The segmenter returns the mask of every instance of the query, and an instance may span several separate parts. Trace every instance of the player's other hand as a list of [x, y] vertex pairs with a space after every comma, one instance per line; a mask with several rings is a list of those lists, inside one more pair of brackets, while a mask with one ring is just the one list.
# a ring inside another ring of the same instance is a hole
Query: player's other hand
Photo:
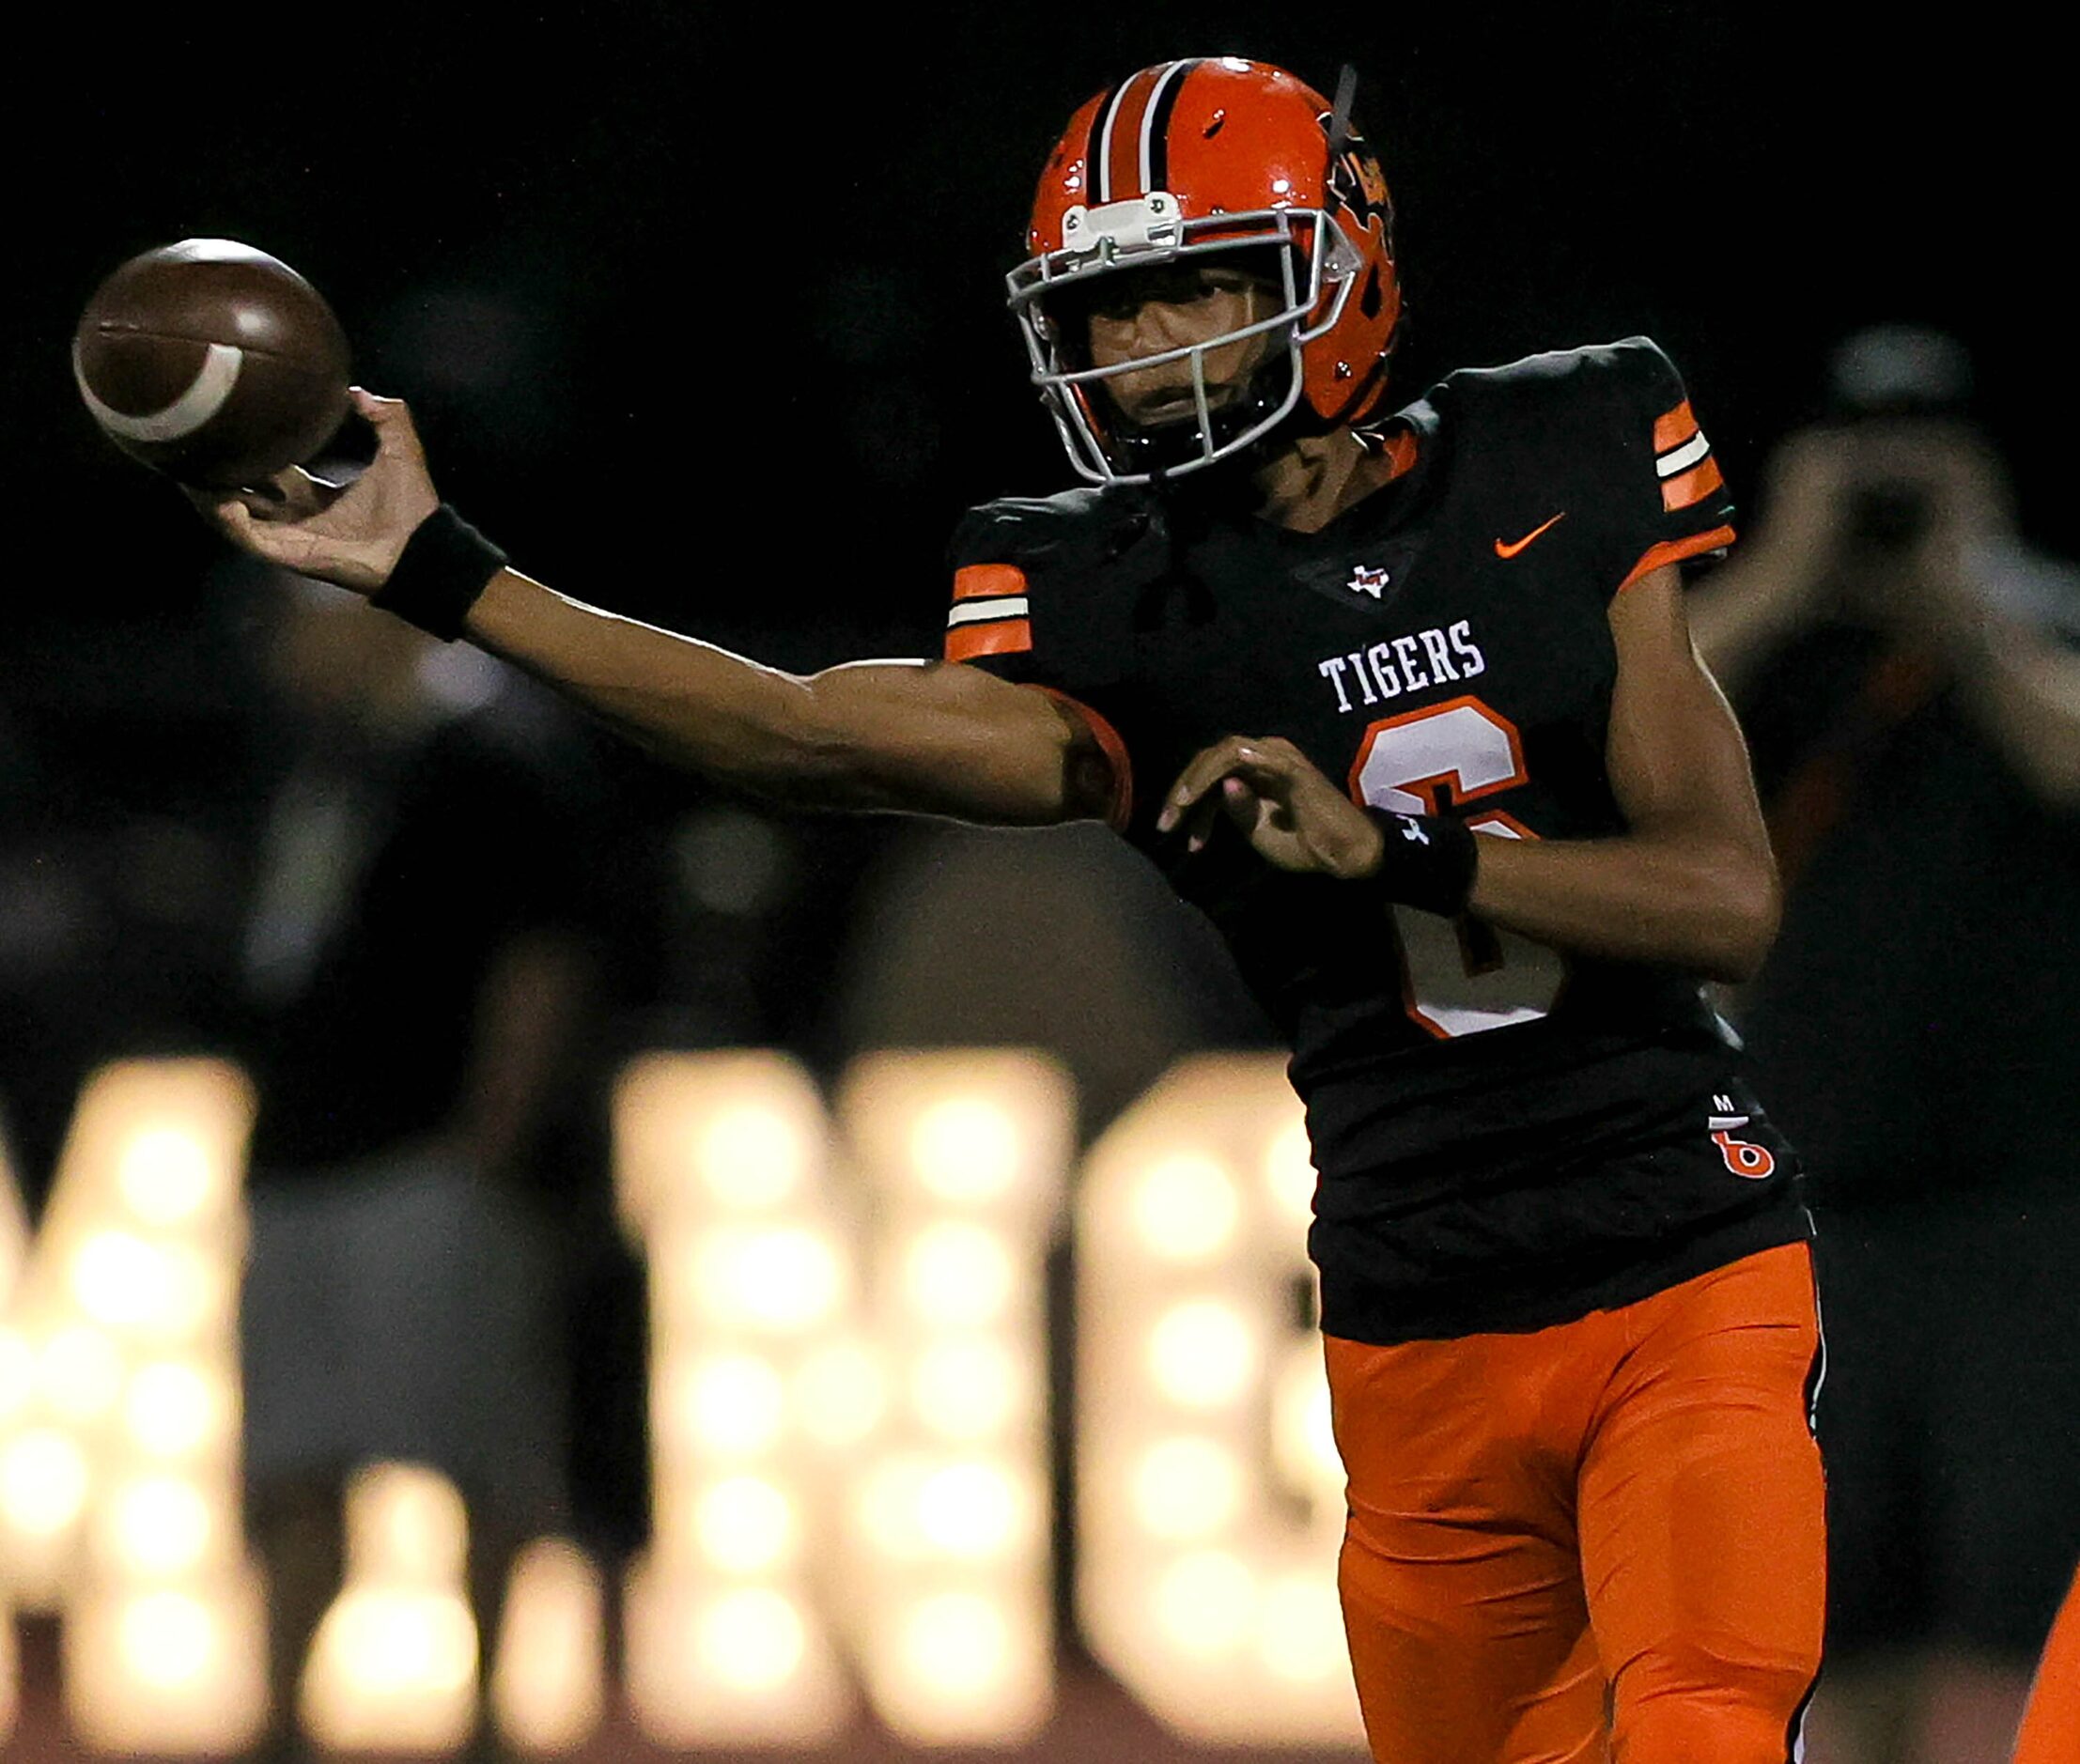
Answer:
[[399, 400], [379, 397], [358, 387], [351, 391], [355, 408], [376, 431], [377, 450], [372, 463], [343, 490], [294, 467], [260, 487], [229, 493], [189, 489], [190, 500], [235, 544], [269, 564], [372, 596], [387, 580], [413, 530], [439, 505], [408, 408]]
[[1381, 859], [1381, 835], [1372, 820], [1291, 742], [1281, 737], [1229, 736], [1202, 750], [1183, 770], [1166, 800], [1157, 824], [1159, 832], [1181, 832], [1191, 852], [1203, 848], [1218, 816], [1225, 815], [1263, 858], [1281, 870], [1354, 879], [1375, 874]]

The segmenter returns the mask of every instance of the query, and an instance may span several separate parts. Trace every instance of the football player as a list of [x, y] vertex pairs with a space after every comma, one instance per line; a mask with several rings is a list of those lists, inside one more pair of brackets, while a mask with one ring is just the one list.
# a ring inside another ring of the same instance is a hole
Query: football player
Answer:
[[1792, 1756], [1820, 1655], [1824, 1571], [1822, 1473], [1808, 1421], [1821, 1353], [1794, 1158], [1739, 1076], [1736, 1048], [1699, 984], [1752, 973], [1774, 934], [1777, 885], [1738, 729], [1688, 641], [1677, 568], [1731, 542], [1730, 503], [1675, 368], [1643, 337], [1456, 374], [1398, 410], [1385, 389], [1401, 308], [1387, 181], [1346, 112], [1275, 68], [1206, 58], [1143, 69], [1079, 110], [1048, 162], [1010, 299], [1082, 489], [976, 509], [958, 528], [944, 664], [861, 664], [799, 677], [571, 601], [521, 574], [437, 500], [403, 406], [358, 394], [381, 442], [374, 467], [329, 507], [301, 480], [211, 510], [235, 541], [526, 669], [679, 763], [789, 803], [928, 812], [1004, 825], [1104, 817], [1209, 914], [1292, 1043], [1320, 1179], [1312, 1239], [1350, 1511], [1340, 1579], [1371, 1747], [1394, 1764], [1476, 1759], [1773, 1762]]

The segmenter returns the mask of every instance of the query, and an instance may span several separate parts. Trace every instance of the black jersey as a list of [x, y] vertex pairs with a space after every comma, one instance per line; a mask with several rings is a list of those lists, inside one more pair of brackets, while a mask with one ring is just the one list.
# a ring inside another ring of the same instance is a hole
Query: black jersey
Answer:
[[1370, 1341], [1548, 1325], [1804, 1233], [1790, 1156], [1735, 1075], [1736, 1043], [1688, 975], [1653, 967], [1570, 957], [1478, 921], [1381, 908], [1364, 889], [1275, 871], [1223, 828], [1196, 857], [1154, 828], [1166, 791], [1194, 753], [1225, 735], [1283, 735], [1370, 805], [1459, 817], [1488, 837], [1584, 839], [1625, 829], [1604, 766], [1616, 657], [1607, 620], [1610, 597], [1657, 565], [1720, 550], [1733, 536], [1726, 490], [1671, 364], [1650, 340], [1639, 338], [1452, 375], [1399, 415], [1387, 439], [1406, 469], [1317, 534], [1293, 533], [1199, 493], [1112, 487], [974, 509], [957, 530], [948, 657], [1068, 695], [1095, 714], [1122, 772], [1116, 824], [1221, 931], [1245, 978], [1293, 1042], [1292, 1081], [1306, 1106], [1319, 1182], [1311, 1249], [1322, 1271], [1325, 1328]]

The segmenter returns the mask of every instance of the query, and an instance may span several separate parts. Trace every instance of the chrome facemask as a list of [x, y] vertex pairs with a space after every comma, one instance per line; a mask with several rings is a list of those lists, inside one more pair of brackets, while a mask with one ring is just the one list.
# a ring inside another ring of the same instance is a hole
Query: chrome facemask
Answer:
[[[1304, 393], [1303, 346], [1334, 326], [1355, 282], [1359, 260], [1330, 216], [1320, 209], [1272, 209], [1184, 219], [1172, 193], [1159, 192], [1091, 209], [1073, 207], [1063, 216], [1063, 247], [1031, 258], [1008, 274], [1009, 303], [1027, 343], [1034, 384], [1041, 390], [1075, 471], [1089, 481], [1139, 483], [1196, 471], [1240, 452], [1265, 437], [1292, 413]], [[1198, 343], [1101, 368], [1071, 366], [1060, 327], [1047, 311], [1046, 296], [1116, 272], [1262, 248], [1278, 245], [1281, 309], [1264, 319]], [[1125, 373], [1177, 361], [1191, 363], [1193, 408], [1178, 421], [1144, 429], [1126, 424], [1111, 407], [1102, 382]], [[1284, 344], [1233, 399], [1218, 408], [1211, 402], [1204, 370], [1207, 353], [1263, 333], [1281, 334]], [[1251, 395], [1282, 361], [1285, 383], [1265, 397]], [[1329, 308], [1312, 327], [1307, 322], [1327, 288]], [[1159, 465], [1146, 462], [1156, 450], [1168, 456]]]

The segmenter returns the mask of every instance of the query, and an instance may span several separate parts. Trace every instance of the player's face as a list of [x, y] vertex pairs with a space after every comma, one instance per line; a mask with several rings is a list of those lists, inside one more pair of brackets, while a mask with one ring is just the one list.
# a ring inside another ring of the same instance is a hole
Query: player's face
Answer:
[[[1208, 341], [1273, 316], [1280, 306], [1270, 283], [1246, 271], [1221, 265], [1178, 262], [1108, 277], [1094, 288], [1087, 317], [1090, 364], [1094, 367], [1111, 367]], [[1145, 428], [1196, 416], [1191, 358], [1181, 358], [1113, 376], [1103, 382], [1123, 415]], [[1219, 410], [1239, 394], [1275, 348], [1275, 333], [1263, 332], [1208, 350], [1203, 358], [1209, 407]]]

